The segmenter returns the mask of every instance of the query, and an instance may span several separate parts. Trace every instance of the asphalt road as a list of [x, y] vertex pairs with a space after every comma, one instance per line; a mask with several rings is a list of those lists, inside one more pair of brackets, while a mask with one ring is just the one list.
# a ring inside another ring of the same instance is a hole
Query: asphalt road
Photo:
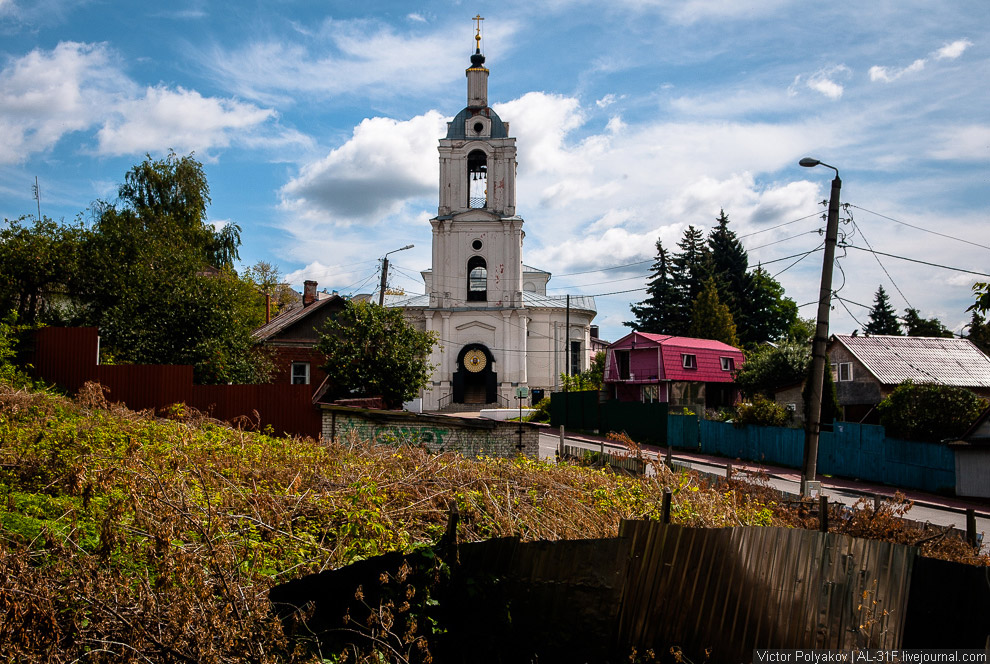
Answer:
[[[951, 525], [964, 532], [966, 528], [965, 501], [911, 491], [907, 496], [916, 502], [904, 516], [912, 520], [942, 526]], [[821, 478], [824, 491], [831, 501], [851, 505], [864, 498], [871, 499], [876, 494], [891, 496], [897, 488], [837, 479], [835, 485], [827, 478]], [[721, 477], [726, 475], [726, 464], [731, 461], [691, 454], [682, 454], [675, 451], [673, 457], [674, 465]], [[775, 489], [794, 494], [800, 494], [800, 476], [797, 470], [774, 468], [765, 468], [770, 483]], [[975, 505], [977, 516], [977, 533], [984, 533], [983, 546], [984, 553], [990, 549], [990, 507], [983, 505]], [[540, 459], [554, 458], [560, 438], [556, 434], [540, 433]], [[592, 450], [599, 450], [602, 443], [578, 438], [566, 437], [566, 444]], [[623, 448], [605, 443], [605, 450], [623, 450]], [[656, 457], [656, 452], [647, 452], [648, 456]], [[738, 470], [738, 466], [734, 466], [734, 472], [746, 472]]]

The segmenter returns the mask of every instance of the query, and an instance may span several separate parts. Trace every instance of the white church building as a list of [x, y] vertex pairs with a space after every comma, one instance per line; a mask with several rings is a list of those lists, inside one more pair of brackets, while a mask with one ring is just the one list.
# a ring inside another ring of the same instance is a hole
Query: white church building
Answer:
[[489, 74], [480, 47], [480, 32], [467, 76], [467, 106], [449, 122], [446, 136], [439, 141], [440, 171], [438, 215], [432, 219], [432, 269], [422, 271], [426, 294], [389, 305], [403, 308], [406, 319], [420, 330], [436, 331], [439, 341], [429, 361], [436, 367], [430, 385], [422, 392], [424, 410], [467, 408], [458, 404], [517, 406], [516, 387], [544, 390], [548, 393], [560, 385], [560, 373], [575, 373], [588, 369], [591, 322], [597, 313], [593, 296], [547, 296], [547, 284], [552, 274], [523, 264], [524, 221], [516, 212], [516, 140], [509, 135], [509, 126], [488, 105], [487, 87]]

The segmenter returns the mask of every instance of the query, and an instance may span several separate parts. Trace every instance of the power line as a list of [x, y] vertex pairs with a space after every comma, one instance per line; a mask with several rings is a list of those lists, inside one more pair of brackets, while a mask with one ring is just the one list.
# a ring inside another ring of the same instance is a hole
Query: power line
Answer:
[[864, 241], [882, 269], [897, 291], [908, 306], [908, 307], [913, 308], [913, 306], [890, 275], [886, 268], [877, 256], [865, 235], [856, 223], [854, 219], [850, 215], [850, 220], [855, 230], [862, 236]]
[[938, 232], [911, 224], [870, 210], [861, 207], [856, 205], [847, 203], [845, 207], [852, 207], [869, 213], [896, 223], [938, 236], [990, 250], [990, 246], [984, 245], [964, 239]]
[[985, 277], [990, 277], [990, 274], [983, 273], [929, 262], [897, 255], [890, 254], [870, 249], [866, 249], [852, 245], [845, 245], [849, 248], [860, 250], [866, 252], [877, 254], [893, 258], [940, 268]]
[[737, 236], [737, 239], [741, 240], [745, 238], [779, 228], [814, 217], [821, 215], [823, 213], [816, 212], [809, 215], [787, 222], [739, 236]]
[[785, 238], [759, 246], [746, 249], [747, 253], [751, 251], [755, 251], [760, 249], [778, 244], [801, 237], [808, 234], [821, 234], [819, 230], [812, 230]]

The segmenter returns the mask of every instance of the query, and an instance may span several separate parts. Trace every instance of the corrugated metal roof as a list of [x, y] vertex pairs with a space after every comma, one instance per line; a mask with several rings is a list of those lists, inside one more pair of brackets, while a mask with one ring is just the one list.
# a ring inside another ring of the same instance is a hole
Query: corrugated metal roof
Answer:
[[649, 333], [633, 332], [612, 344], [613, 348], [625, 348], [633, 346], [634, 342], [641, 347], [644, 340], [658, 345], [682, 348], [713, 350], [726, 353], [741, 353], [739, 349], [728, 344], [714, 340]]
[[962, 387], [990, 387], [990, 359], [966, 338], [910, 337], [879, 335], [863, 336], [833, 335], [833, 339], [846, 347], [880, 382], [886, 385], [896, 385], [908, 380]]

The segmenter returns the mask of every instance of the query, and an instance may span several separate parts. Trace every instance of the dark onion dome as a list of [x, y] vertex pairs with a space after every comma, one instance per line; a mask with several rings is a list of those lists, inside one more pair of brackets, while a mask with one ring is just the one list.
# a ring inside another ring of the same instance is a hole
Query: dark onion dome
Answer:
[[480, 50], [476, 50], [476, 52], [470, 57], [471, 63], [471, 68], [481, 68], [485, 61], [485, 55], [481, 54]]
[[465, 128], [467, 120], [475, 115], [482, 114], [486, 115], [491, 121], [491, 138], [495, 139], [504, 138], [509, 138], [503, 122], [491, 107], [486, 109], [469, 108], [465, 108], [458, 113], [450, 123], [448, 132], [446, 136], [447, 139], [466, 139]]

